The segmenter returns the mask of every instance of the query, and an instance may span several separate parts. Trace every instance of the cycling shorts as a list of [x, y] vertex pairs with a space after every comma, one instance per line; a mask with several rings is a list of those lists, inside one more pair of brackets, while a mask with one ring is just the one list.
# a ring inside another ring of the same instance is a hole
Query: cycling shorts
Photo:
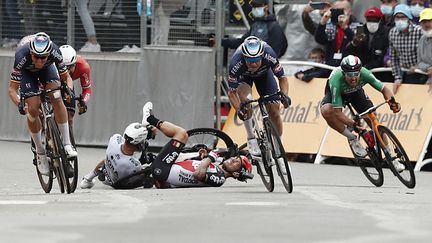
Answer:
[[[59, 82], [60, 78], [57, 68], [54, 63], [41, 70], [35, 72], [31, 72], [27, 70], [22, 70], [22, 78], [20, 84], [20, 93], [26, 97], [32, 96], [40, 94], [40, 85], [46, 86], [46, 84], [50, 83]], [[60, 83], [58, 84], [60, 87]]]
[[162, 183], [166, 181], [169, 175], [172, 166], [177, 159], [184, 145], [184, 144], [176, 140], [172, 139], [162, 148], [160, 153], [156, 157], [151, 166], [153, 178], [157, 181]]
[[[362, 88], [352, 93], [342, 95], [342, 100], [345, 102], [351, 103], [355, 110], [359, 113], [361, 113], [373, 106], [373, 104], [369, 97], [367, 95]], [[321, 102], [321, 106], [325, 105], [326, 104], [332, 104], [332, 96], [328, 83], [327, 84], [325, 90], [325, 95], [322, 101]]]

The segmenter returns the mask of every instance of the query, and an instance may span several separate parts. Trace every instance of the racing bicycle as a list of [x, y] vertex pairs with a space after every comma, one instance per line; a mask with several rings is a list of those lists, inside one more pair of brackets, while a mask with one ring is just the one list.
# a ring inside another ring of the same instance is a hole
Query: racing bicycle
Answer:
[[[44, 191], [48, 193], [51, 191], [54, 178], [57, 178], [61, 193], [67, 192], [68, 194], [74, 192], [77, 183], [78, 173], [78, 163], [77, 159], [68, 159], [63, 145], [59, 129], [54, 117], [53, 108], [49, 101], [48, 94], [59, 89], [48, 89], [46, 90], [42, 90], [40, 94], [41, 103], [40, 107], [41, 113], [42, 132], [43, 142], [47, 154], [50, 170], [48, 175], [41, 174], [36, 165], [36, 169], [39, 181]], [[36, 164], [36, 155], [33, 141], [32, 144], [32, 150], [34, 153], [33, 163]], [[20, 101], [24, 102], [23, 95]]]
[[[261, 152], [261, 157], [252, 156], [253, 164], [257, 167], [257, 171], [267, 190], [271, 193], [274, 189], [274, 177], [272, 167], [276, 165], [277, 172], [287, 192], [292, 194], [293, 186], [291, 172], [287, 156], [277, 129], [270, 119], [266, 110], [265, 103], [275, 98], [276, 97], [280, 99], [280, 92], [279, 92], [263, 96], [257, 99], [250, 100], [241, 104], [240, 109], [245, 109], [246, 106], [253, 103], [258, 103], [258, 105], [254, 107], [254, 111], [252, 115], [253, 130]], [[259, 122], [258, 115], [258, 111], [260, 116], [262, 122]], [[240, 148], [245, 147], [247, 144], [243, 144]]]
[[[415, 188], [416, 182], [413, 167], [402, 145], [393, 132], [387, 127], [380, 123], [375, 113], [376, 110], [383, 105], [394, 101], [394, 97], [391, 99], [372, 107], [360, 114], [356, 113], [350, 103], [347, 103], [349, 110], [355, 121], [358, 123], [366, 117], [370, 123], [371, 130], [363, 128], [355, 128], [355, 130], [359, 135], [361, 144], [363, 145], [367, 152], [367, 157], [357, 157], [353, 151], [353, 154], [359, 166], [366, 177], [371, 183], [378, 187], [382, 186], [384, 181], [383, 167], [388, 166], [394, 175], [408, 188]], [[399, 172], [392, 163], [396, 160], [404, 165], [405, 169]]]

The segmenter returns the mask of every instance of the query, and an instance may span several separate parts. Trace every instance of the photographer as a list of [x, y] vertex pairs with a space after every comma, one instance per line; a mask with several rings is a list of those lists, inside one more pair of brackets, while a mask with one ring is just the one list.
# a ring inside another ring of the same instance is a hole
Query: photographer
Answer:
[[326, 59], [325, 63], [332, 66], [338, 66], [345, 55], [345, 48], [349, 42], [351, 42], [354, 36], [355, 29], [359, 24], [352, 19], [351, 14], [352, 10], [351, 5], [348, 1], [336, 1], [331, 9], [327, 10], [323, 15], [317, 28], [315, 34], [315, 38], [316, 42], [325, 46], [326, 48]]

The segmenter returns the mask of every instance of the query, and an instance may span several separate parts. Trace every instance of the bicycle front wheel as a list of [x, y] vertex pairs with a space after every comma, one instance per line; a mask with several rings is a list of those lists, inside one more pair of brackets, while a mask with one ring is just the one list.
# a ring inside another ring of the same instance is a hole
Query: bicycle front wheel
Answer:
[[187, 142], [183, 150], [191, 152], [197, 152], [197, 148], [201, 146], [205, 146], [206, 148], [211, 150], [218, 149], [229, 149], [233, 147], [235, 142], [231, 139], [228, 135], [222, 131], [212, 128], [198, 128], [192, 129], [187, 131], [189, 137]]
[[53, 155], [51, 158], [54, 162], [54, 166], [56, 169], [56, 174], [59, 184], [60, 190], [63, 194], [66, 191], [68, 194], [72, 192], [71, 187], [70, 181], [69, 181], [65, 171], [66, 167], [69, 162], [66, 154], [64, 148], [60, 135], [60, 132], [56, 123], [54, 119], [52, 118], [47, 121], [50, 134], [52, 139], [53, 145]]
[[[33, 152], [34, 154], [33, 164], [35, 165], [38, 178], [39, 181], [41, 186], [45, 193], [50, 193], [51, 189], [52, 189], [53, 179], [53, 172], [50, 168], [49, 174], [47, 175], [42, 175], [39, 171], [37, 167], [37, 163], [36, 152]], [[35, 149], [33, 140], [31, 140], [32, 148]], [[44, 133], [44, 130], [41, 131]], [[43, 137], [45, 137], [44, 134]], [[51, 166], [50, 167], [51, 169]]]
[[[381, 146], [381, 148], [385, 154], [385, 158], [390, 168], [393, 173], [406, 187], [410, 188], [414, 188], [416, 184], [415, 176], [414, 172], [413, 167], [403, 147], [397, 138], [390, 129], [384, 126], [379, 126], [378, 130], [381, 136], [388, 144], [387, 146]], [[397, 162], [401, 163], [404, 167], [404, 169], [399, 171], [396, 169], [393, 163]]]
[[288, 193], [292, 193], [293, 189], [292, 177], [290, 167], [288, 163], [288, 159], [282, 143], [279, 134], [274, 125], [269, 119], [264, 121], [264, 125], [266, 130], [268, 141], [270, 142], [272, 158], [276, 165], [277, 171], [285, 188]]
[[[76, 190], [78, 179], [78, 157], [75, 157], [68, 159], [68, 163], [70, 163], [65, 165], [68, 166], [72, 167], [73, 175], [71, 178], [67, 178], [68, 182], [69, 181], [71, 189], [71, 192], [73, 192]], [[73, 128], [71, 124], [69, 124], [69, 131], [71, 144], [75, 147], [77, 147], [76, 146], [73, 133]]]

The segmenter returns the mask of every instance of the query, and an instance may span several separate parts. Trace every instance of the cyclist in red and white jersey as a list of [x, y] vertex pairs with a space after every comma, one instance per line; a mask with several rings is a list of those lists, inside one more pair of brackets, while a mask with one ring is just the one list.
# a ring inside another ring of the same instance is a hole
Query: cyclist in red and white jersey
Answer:
[[[69, 71], [70, 77], [74, 80], [80, 79], [80, 83], [82, 88], [82, 92], [81, 96], [82, 102], [78, 102], [78, 107], [80, 115], [87, 111], [87, 105], [90, 99], [92, 93], [90, 73], [90, 66], [86, 60], [81, 56], [76, 54], [75, 50], [72, 46], [68, 45], [63, 45], [58, 48], [62, 54], [64, 63]], [[75, 112], [75, 100], [71, 100], [69, 101], [65, 101], [65, 104], [68, 111], [69, 119], [70, 124]], [[74, 90], [71, 91], [74, 93]]]
[[89, 174], [85, 175], [80, 185], [83, 189], [94, 187], [94, 178], [100, 174], [99, 170], [103, 172], [102, 181], [106, 184], [111, 186], [116, 189], [130, 189], [143, 186], [146, 178], [144, 173], [139, 173], [143, 168], [139, 160], [134, 156], [134, 152], [141, 151], [145, 148], [146, 140], [153, 136], [155, 131], [154, 126], [171, 139], [162, 149], [152, 162], [151, 167], [151, 173], [153, 177], [155, 186], [159, 188], [192, 187], [219, 187], [223, 185], [228, 177], [232, 177], [240, 181], [245, 181], [252, 171], [252, 166], [247, 157], [241, 156], [232, 157], [223, 161], [222, 163], [216, 163], [218, 155], [214, 150], [209, 153], [204, 149], [200, 149], [199, 153], [183, 154], [181, 151], [188, 138], [187, 132], [182, 128], [172, 123], [159, 120], [151, 113], [153, 103], [149, 102], [143, 107], [143, 119], [142, 123], [132, 123], [127, 127], [123, 136], [117, 134], [111, 137], [106, 153], [106, 159], [100, 162]]

